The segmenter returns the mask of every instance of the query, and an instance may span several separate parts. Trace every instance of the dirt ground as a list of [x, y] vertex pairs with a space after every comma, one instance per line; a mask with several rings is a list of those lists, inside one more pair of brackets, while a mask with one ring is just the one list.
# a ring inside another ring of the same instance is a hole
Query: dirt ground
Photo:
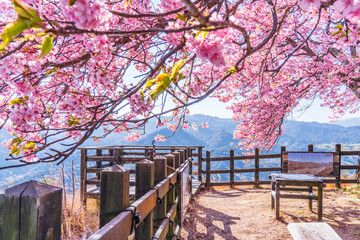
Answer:
[[[214, 187], [216, 188], [204, 189], [197, 195], [196, 195], [189, 208], [181, 234], [182, 239], [204, 239], [247, 240], [258, 239], [273, 240], [292, 239], [290, 234], [287, 229], [288, 224], [294, 222], [317, 222], [317, 205], [315, 200], [313, 204], [313, 212], [309, 211], [308, 206], [308, 200], [292, 199], [280, 199], [281, 220], [275, 220], [275, 213], [270, 206], [270, 188], [266, 187], [262, 188], [240, 187], [233, 189], [222, 187]], [[324, 192], [323, 211], [323, 221], [329, 224], [338, 234], [343, 240], [360, 240], [360, 185], [354, 185], [340, 190], [326, 189]]]

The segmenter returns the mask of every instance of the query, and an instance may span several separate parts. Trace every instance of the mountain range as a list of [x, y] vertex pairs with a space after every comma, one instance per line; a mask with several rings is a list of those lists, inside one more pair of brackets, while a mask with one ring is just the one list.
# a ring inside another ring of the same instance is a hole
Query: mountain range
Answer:
[[[202, 122], [207, 122], [210, 128], [198, 128], [197, 132], [191, 128], [186, 130], [183, 129], [174, 133], [166, 128], [157, 128], [154, 120], [150, 121], [145, 130], [145, 134], [133, 145], [151, 145], [155, 136], [160, 135], [167, 136], [166, 142], [156, 142], [156, 145], [197, 145], [206, 147], [203, 152], [204, 156], [206, 151], [211, 151], [211, 156], [228, 156], [230, 149], [235, 149], [235, 155], [242, 155], [242, 151], [237, 146], [239, 141], [233, 138], [233, 132], [237, 126], [232, 121], [232, 119], [215, 117], [204, 115], [188, 115], [187, 120], [190, 124], [195, 123], [200, 127]], [[313, 122], [304, 122], [288, 120], [284, 125], [286, 130], [272, 150], [268, 153], [280, 153], [280, 146], [286, 146], [287, 151], [307, 151], [307, 144], [314, 144], [314, 151], [333, 151], [336, 143], [341, 143], [344, 150], [360, 150], [360, 118], [354, 118], [350, 120], [342, 120], [332, 124]], [[0, 170], [0, 189], [28, 179], [42, 179], [45, 181], [49, 175], [59, 174], [59, 166], [53, 164], [51, 168], [49, 164], [36, 164], [38, 165], [4, 170]], [[82, 146], [94, 146], [131, 144], [124, 140], [124, 135], [111, 134], [105, 138], [99, 143], [95, 143], [91, 138]], [[71, 160], [74, 160], [75, 171], [77, 178], [79, 175], [80, 151], [76, 151], [70, 158], [65, 161], [64, 166], [65, 172], [69, 173], [71, 168]], [[212, 164], [212, 169], [228, 169], [226, 161]], [[1, 130], [0, 142], [12, 136]], [[4, 160], [8, 154], [8, 150], [1, 146], [0, 153]], [[354, 163], [358, 160], [353, 157], [348, 159], [344, 159], [345, 162]], [[252, 167], [247, 163], [239, 163], [237, 167]], [[0, 166], [10, 165], [9, 161], [1, 160]], [[64, 148], [59, 145], [56, 149], [60, 150]], [[274, 164], [269, 162], [267, 165]]]

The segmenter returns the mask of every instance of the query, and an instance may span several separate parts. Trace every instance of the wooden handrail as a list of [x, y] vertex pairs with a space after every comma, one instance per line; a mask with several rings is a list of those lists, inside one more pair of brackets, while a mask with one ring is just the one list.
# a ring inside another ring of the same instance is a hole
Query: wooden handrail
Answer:
[[[146, 193], [132, 204], [126, 210], [122, 212], [109, 222], [97, 232], [90, 236], [89, 240], [102, 239], [100, 240], [115, 239], [126, 239], [130, 236], [133, 217], [132, 215], [135, 210], [141, 217], [136, 225], [137, 228], [150, 212], [154, 209], [157, 204], [157, 199], [164, 197], [171, 188], [173, 186], [177, 183], [177, 179], [179, 172], [186, 168], [190, 161], [188, 158], [175, 172], [171, 174], [159, 183], [152, 189]], [[176, 212], [174, 207], [168, 213], [168, 221], [173, 219]], [[158, 235], [163, 235], [163, 233], [159, 231]], [[166, 225], [166, 219], [162, 224]]]

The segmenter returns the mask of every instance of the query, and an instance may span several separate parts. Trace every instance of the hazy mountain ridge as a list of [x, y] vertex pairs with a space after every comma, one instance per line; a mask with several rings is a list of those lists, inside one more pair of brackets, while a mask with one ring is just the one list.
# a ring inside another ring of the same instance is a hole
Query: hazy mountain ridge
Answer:
[[346, 127], [360, 126], [360, 118], [356, 118], [354, 117], [355, 118], [351, 118], [340, 120], [338, 120], [334, 121], [334, 124], [340, 125]]
[[[307, 151], [307, 144], [314, 144], [314, 151], [334, 151], [335, 143], [342, 143], [344, 150], [360, 150], [360, 126], [347, 127], [336, 124], [330, 124], [314, 122], [289, 121], [284, 124], [285, 132], [277, 144], [270, 153], [280, 153], [280, 146], [286, 146], [287, 150], [292, 151]], [[191, 125], [194, 121], [200, 128], [196, 131], [191, 128], [186, 130], [183, 129], [177, 132], [165, 142], [156, 142], [155, 145], [194, 145], [205, 146], [203, 153], [205, 157], [205, 151], [211, 151], [211, 156], [228, 156], [230, 149], [235, 149], [235, 155], [241, 155], [242, 151], [237, 146], [239, 140], [233, 139], [233, 132], [236, 128], [236, 124], [232, 123], [232, 119], [225, 119], [203, 115], [191, 115], [186, 117]], [[41, 164], [37, 165], [0, 171], [0, 187], [12, 182], [23, 181], [32, 178], [41, 179], [43, 175], [50, 175], [49, 164]], [[146, 127], [146, 134], [140, 138], [138, 142], [132, 143], [135, 145], [151, 145], [156, 135], [170, 136], [174, 133], [165, 127], [161, 128], [156, 127], [155, 121], [149, 121], [150, 126]], [[111, 134], [97, 144], [91, 138], [82, 145], [82, 147], [87, 146], [133, 144], [124, 140], [125, 134]], [[77, 150], [64, 164], [65, 169], [69, 170], [71, 166], [71, 160], [74, 160], [78, 177], [79, 175], [80, 151]], [[211, 165], [213, 169], [228, 169], [228, 163], [224, 162], [215, 162]], [[235, 168], [246, 167], [252, 167], [252, 162], [246, 163], [237, 160]], [[348, 158], [344, 157], [342, 161], [349, 164], [357, 161], [357, 157]], [[13, 137], [2, 130], [0, 137], [1, 141]], [[0, 153], [4, 160], [9, 151], [3, 147], [0, 147]], [[208, 122], [210, 128], [201, 128], [201, 122]], [[0, 166], [9, 165], [10, 162], [0, 161]], [[270, 161], [263, 164], [270, 167], [274, 163]], [[101, 135], [103, 130], [98, 130], [96, 135]], [[63, 149], [63, 146], [58, 145], [57, 149]], [[247, 175], [241, 175], [242, 178]], [[54, 166], [55, 169], [59, 167]]]

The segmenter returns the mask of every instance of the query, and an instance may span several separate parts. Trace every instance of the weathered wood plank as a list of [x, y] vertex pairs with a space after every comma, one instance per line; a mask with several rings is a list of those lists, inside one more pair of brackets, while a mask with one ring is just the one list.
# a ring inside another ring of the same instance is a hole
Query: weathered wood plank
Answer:
[[2, 206], [1, 209], [1, 214], [0, 239], [32, 239], [36, 240], [45, 239], [52, 239], [56, 240], [61, 238], [61, 219], [62, 197], [62, 189], [57, 187], [34, 181], [29, 181], [8, 189], [7, 188], [1, 197]]
[[[153, 208], [155, 207], [157, 199], [157, 194], [155, 190], [151, 190], [154, 186], [154, 162], [149, 160], [145, 159], [136, 163], [136, 199], [138, 199], [144, 195], [144, 202], [147, 203], [142, 205], [145, 209], [142, 211], [149, 210], [149, 212], [143, 215], [144, 221], [138, 225], [135, 231], [135, 240], [147, 240], [153, 238]], [[140, 206], [136, 206], [139, 212], [141, 211]], [[150, 193], [154, 192], [155, 194]]]
[[342, 164], [341, 169], [360, 169], [360, 165], [343, 165]]
[[234, 186], [234, 151], [232, 148], [230, 151], [230, 187], [233, 188]]
[[87, 153], [87, 149], [81, 149], [80, 169], [80, 198], [83, 205], [86, 205], [86, 199], [85, 195], [86, 189], [86, 171], [87, 165], [86, 161]]
[[98, 156], [94, 155], [92, 156], [88, 156], [86, 157], [86, 161], [112, 161], [110, 162], [115, 161], [115, 157], [113, 156]]
[[258, 187], [259, 185], [259, 148], [255, 148], [255, 186]]
[[199, 147], [198, 150], [198, 155], [197, 153], [198, 161], [198, 181], [202, 182], [202, 160], [203, 162], [202, 157], [202, 147]]
[[341, 151], [340, 154], [343, 155], [347, 155], [345, 156], [352, 155], [360, 155], [360, 151]]
[[211, 170], [210, 161], [211, 156], [210, 153], [211, 155], [210, 151], [206, 151], [206, 180], [205, 185], [207, 188], [210, 187], [210, 168]]
[[335, 231], [326, 223], [290, 223], [287, 227], [290, 233], [294, 240], [331, 240], [341, 240], [341, 239]]
[[[155, 188], [159, 190], [157, 190], [158, 198], [158, 203], [154, 210], [154, 219], [156, 220], [165, 218], [166, 216], [167, 199], [165, 195], [169, 188], [169, 181], [170, 180], [166, 179], [167, 175], [167, 158], [163, 156], [157, 156], [154, 160], [154, 164], [155, 172], [154, 176], [155, 180], [155, 184], [157, 184], [161, 182], [163, 184], [156, 185]], [[154, 225], [158, 227], [160, 226], [161, 222], [157, 221], [154, 221]]]
[[129, 185], [130, 171], [124, 167], [119, 165], [115, 165], [105, 169], [101, 173], [101, 180], [100, 203], [100, 228], [104, 226], [122, 211], [128, 207], [129, 203]]

